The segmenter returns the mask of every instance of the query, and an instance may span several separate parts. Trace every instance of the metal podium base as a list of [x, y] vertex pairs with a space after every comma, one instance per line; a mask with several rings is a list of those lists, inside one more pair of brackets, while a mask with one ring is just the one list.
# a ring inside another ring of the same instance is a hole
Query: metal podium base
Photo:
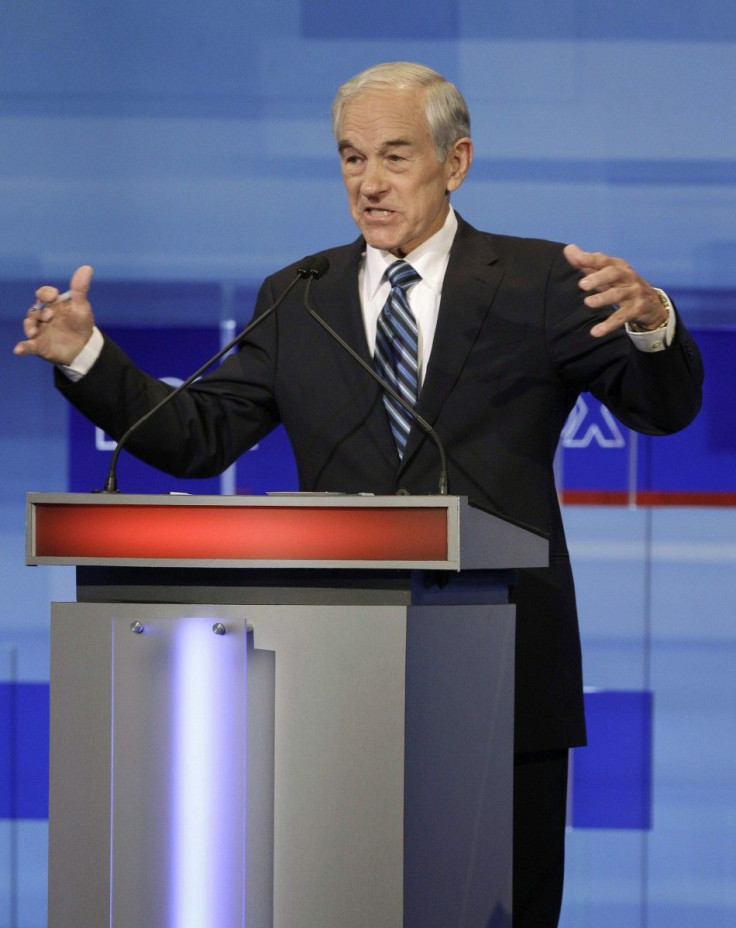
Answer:
[[510, 925], [514, 618], [508, 605], [386, 605], [371, 603], [253, 605], [84, 602], [54, 605], [52, 624], [52, 707], [49, 928], [236, 928], [481, 928]]

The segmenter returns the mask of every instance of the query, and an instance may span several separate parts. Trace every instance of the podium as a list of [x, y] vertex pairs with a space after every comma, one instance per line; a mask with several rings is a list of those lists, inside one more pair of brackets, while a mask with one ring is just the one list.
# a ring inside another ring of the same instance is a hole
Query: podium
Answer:
[[547, 565], [545, 537], [475, 507], [461, 497], [389, 497], [292, 494], [256, 497], [28, 494], [27, 564], [76, 566], [77, 602], [52, 605], [49, 878], [49, 928], [191, 928], [484, 928], [510, 925], [514, 654], [514, 610], [507, 597], [517, 569]]

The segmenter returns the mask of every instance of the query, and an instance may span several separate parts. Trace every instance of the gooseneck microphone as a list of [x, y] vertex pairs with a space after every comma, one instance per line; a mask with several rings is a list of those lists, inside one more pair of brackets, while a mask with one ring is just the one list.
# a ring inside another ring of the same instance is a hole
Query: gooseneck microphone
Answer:
[[329, 334], [331, 338], [359, 364], [379, 385], [383, 390], [390, 394], [433, 441], [437, 449], [440, 461], [440, 475], [438, 485], [438, 494], [447, 495], [448, 491], [448, 473], [445, 449], [438, 435], [432, 425], [417, 412], [391, 385], [378, 375], [371, 365], [366, 362], [313, 308], [309, 300], [309, 293], [311, 282], [326, 273], [329, 267], [329, 261], [323, 256], [314, 256], [313, 260], [315, 269], [319, 267], [319, 272], [308, 274], [304, 294], [304, 307], [312, 318]]
[[150, 419], [162, 408], [172, 401], [229, 351], [235, 347], [249, 334], [271, 316], [300, 280], [305, 279], [309, 282], [322, 276], [329, 266], [327, 260], [319, 256], [308, 256], [301, 261], [296, 276], [278, 298], [262, 314], [252, 321], [210, 359], [128, 428], [120, 438], [113, 453], [104, 488], [101, 493], [118, 493], [116, 470], [119, 456], [132, 434]]

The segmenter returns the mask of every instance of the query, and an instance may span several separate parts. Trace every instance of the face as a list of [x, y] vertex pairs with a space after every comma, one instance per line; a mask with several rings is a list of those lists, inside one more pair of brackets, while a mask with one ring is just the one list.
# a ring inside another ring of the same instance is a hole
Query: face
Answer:
[[431, 139], [423, 105], [424, 89], [397, 90], [393, 89], [365, 90], [347, 103], [342, 114], [339, 143], [342, 171], [352, 216], [368, 244], [402, 258], [442, 228], [449, 209], [449, 193], [460, 185], [467, 172], [472, 154], [470, 139], [456, 141], [444, 164], [438, 160]]

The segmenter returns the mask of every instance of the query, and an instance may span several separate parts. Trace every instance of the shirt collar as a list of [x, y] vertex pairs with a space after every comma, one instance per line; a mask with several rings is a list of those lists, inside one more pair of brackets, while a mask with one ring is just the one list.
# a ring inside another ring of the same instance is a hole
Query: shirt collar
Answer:
[[[412, 265], [426, 283], [437, 292], [441, 291], [449, 254], [458, 226], [458, 220], [451, 206], [445, 221], [441, 229], [406, 256], [405, 260]], [[385, 270], [398, 259], [389, 252], [366, 245], [364, 270], [365, 276], [366, 294], [370, 300], [375, 297], [379, 289], [385, 282]]]

